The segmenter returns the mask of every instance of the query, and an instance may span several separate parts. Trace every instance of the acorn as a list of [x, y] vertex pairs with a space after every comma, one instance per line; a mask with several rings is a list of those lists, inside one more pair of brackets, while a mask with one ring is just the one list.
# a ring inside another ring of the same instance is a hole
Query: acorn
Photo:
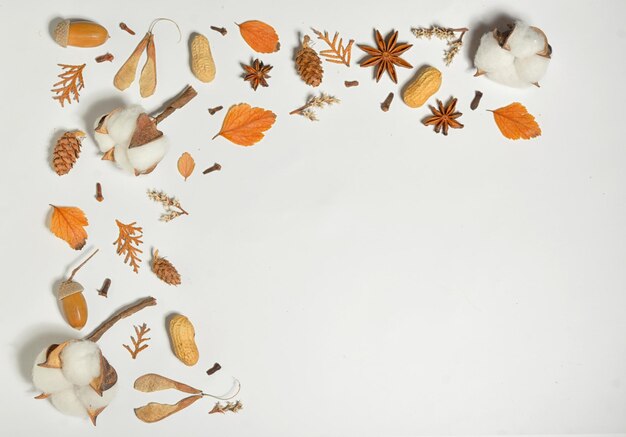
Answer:
[[62, 282], [57, 290], [57, 296], [64, 316], [68, 324], [73, 328], [79, 330], [83, 328], [86, 324], [88, 316], [88, 310], [87, 303], [83, 294], [84, 288], [81, 284], [73, 280], [75, 275], [81, 267], [85, 265], [100, 249], [96, 249], [89, 257], [73, 270], [69, 278]]
[[109, 37], [108, 31], [102, 26], [96, 23], [88, 21], [78, 21], [64, 20], [57, 25], [54, 32], [54, 38], [57, 43], [63, 47], [72, 46], [85, 48], [96, 47], [105, 43]]

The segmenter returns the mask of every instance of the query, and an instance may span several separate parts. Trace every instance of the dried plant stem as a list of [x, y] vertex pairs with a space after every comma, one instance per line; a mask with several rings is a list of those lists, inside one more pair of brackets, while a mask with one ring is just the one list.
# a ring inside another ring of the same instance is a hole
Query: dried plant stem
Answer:
[[185, 105], [197, 95], [196, 90], [191, 86], [187, 86], [182, 93], [178, 96], [166, 107], [164, 111], [155, 117], [155, 123], [157, 125], [170, 115], [176, 110], [181, 108]]
[[67, 280], [67, 281], [71, 281], [80, 268], [84, 266], [99, 250], [100, 249], [96, 249], [87, 259], [80, 264], [72, 271], [70, 276]]
[[121, 320], [132, 315], [148, 306], [153, 306], [157, 304], [155, 297], [147, 297], [126, 308], [119, 311], [110, 317], [97, 327], [94, 331], [83, 339], [97, 342], [102, 336], [107, 331], [116, 323]]

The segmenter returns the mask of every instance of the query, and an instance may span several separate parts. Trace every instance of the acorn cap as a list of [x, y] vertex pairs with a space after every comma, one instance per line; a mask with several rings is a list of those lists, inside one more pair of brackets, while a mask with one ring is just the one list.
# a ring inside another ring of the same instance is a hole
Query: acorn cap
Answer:
[[59, 23], [56, 27], [54, 33], [54, 39], [57, 43], [63, 47], [67, 47], [69, 32], [70, 24], [70, 20], [68, 19]]
[[72, 280], [68, 280], [62, 282], [57, 292], [57, 297], [59, 301], [71, 295], [82, 292], [84, 291], [84, 287], [79, 283]]

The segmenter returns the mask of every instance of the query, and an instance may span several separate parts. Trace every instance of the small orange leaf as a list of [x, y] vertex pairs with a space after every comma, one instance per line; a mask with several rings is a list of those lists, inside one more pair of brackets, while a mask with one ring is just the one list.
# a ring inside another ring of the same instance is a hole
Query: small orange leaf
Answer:
[[220, 135], [234, 143], [243, 146], [252, 146], [264, 137], [264, 132], [271, 128], [276, 119], [276, 115], [271, 111], [256, 107], [252, 107], [245, 103], [235, 105], [231, 106], [223, 121], [222, 127], [219, 133], [214, 136], [213, 139]]
[[502, 134], [507, 138], [515, 140], [520, 139], [530, 139], [541, 135], [541, 130], [534, 117], [528, 113], [525, 107], [517, 101], [509, 105], [492, 111], [494, 116], [495, 121]]
[[240, 30], [241, 35], [248, 45], [254, 50], [260, 53], [270, 53], [278, 51], [280, 47], [278, 35], [273, 27], [263, 22], [255, 20], [251, 20], [238, 25]]
[[78, 250], [83, 248], [86, 242], [88, 235], [83, 226], [88, 226], [88, 221], [84, 213], [80, 208], [74, 207], [59, 207], [51, 205], [53, 209], [50, 224], [50, 230], [58, 237], [66, 241], [73, 249]]
[[179, 159], [177, 163], [178, 170], [180, 174], [185, 178], [185, 182], [189, 176], [193, 173], [195, 166], [195, 162], [191, 155], [187, 152], [184, 152]]

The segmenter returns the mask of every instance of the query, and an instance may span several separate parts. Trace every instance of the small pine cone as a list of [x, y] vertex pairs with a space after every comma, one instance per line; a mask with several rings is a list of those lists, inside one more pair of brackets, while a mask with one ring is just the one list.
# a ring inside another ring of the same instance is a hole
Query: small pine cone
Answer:
[[81, 140], [85, 137], [85, 133], [81, 131], [74, 131], [72, 132], [66, 132], [58, 139], [54, 149], [52, 162], [55, 172], [59, 175], [67, 174], [72, 168], [80, 153], [81, 147]]
[[309, 36], [305, 35], [302, 46], [298, 51], [296, 55], [296, 65], [298, 73], [304, 82], [316, 88], [322, 82], [323, 76], [323, 69], [321, 61], [318, 55], [313, 49], [309, 47], [309, 43], [310, 39]]
[[158, 256], [158, 249], [154, 253], [152, 264], [152, 270], [156, 275], [160, 279], [166, 283], [170, 285], [181, 285], [181, 279], [180, 275], [175, 268], [171, 262], [164, 258]]

